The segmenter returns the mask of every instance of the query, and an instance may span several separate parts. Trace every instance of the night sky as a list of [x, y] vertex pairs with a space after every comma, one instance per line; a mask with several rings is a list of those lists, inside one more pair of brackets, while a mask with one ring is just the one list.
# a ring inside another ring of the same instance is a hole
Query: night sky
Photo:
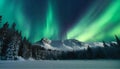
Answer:
[[0, 0], [0, 15], [4, 16], [3, 17], [2, 23], [0, 24], [0, 28], [4, 22], [8, 21], [10, 25], [12, 25], [14, 21], [17, 25], [16, 29], [20, 30], [22, 31], [22, 35], [28, 38], [31, 42], [35, 42], [39, 40], [44, 37], [54, 40], [72, 39], [76, 39], [80, 41], [86, 42], [87, 40], [88, 42], [95, 41], [100, 41], [104, 40], [107, 41], [111, 41], [115, 40], [114, 37], [114, 35], [116, 35], [120, 36], [120, 0]]

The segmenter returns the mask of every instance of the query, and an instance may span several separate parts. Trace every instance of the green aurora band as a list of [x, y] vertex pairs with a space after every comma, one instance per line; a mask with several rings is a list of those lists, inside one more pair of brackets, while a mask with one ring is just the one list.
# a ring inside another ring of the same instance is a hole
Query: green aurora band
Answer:
[[[20, 3], [16, 5], [17, 4], [15, 3], [19, 1], [14, 2], [13, 0], [12, 1], [10, 0], [0, 0], [0, 13], [3, 17], [2, 22], [5, 23], [6, 21], [7, 20], [11, 26], [13, 23], [14, 22], [16, 22], [17, 26], [16, 24], [17, 28], [16, 26], [17, 29], [22, 31], [22, 33], [22, 35], [26, 37], [27, 38], [29, 38], [30, 29], [30, 25], [26, 23], [29, 22], [28, 20], [23, 13], [22, 8], [22, 0], [18, 2]], [[2, 26], [1, 24], [0, 27]], [[25, 30], [23, 31], [21, 30]]]
[[55, 39], [52, 37], [52, 38], [50, 37], [54, 35], [55, 38], [58, 39], [59, 35], [58, 37], [59, 31], [59, 29], [57, 23], [58, 25], [57, 20], [54, 14], [56, 13], [52, 11], [54, 11], [50, 2], [48, 4], [48, 9], [46, 17], [46, 21], [45, 24], [46, 24], [44, 28], [44, 33], [43, 34], [45, 35], [43, 36], [51, 39]]
[[[28, 39], [30, 39], [31, 42], [35, 42], [39, 40], [44, 37], [52, 39], [58, 39], [58, 35], [59, 35], [58, 33], [59, 31], [57, 23], [58, 24], [57, 22], [56, 24], [57, 20], [54, 14], [56, 13], [54, 11], [53, 13], [53, 8], [51, 2], [48, 2], [48, 6], [47, 10], [46, 17], [44, 20], [44, 24], [42, 26], [38, 25], [35, 27], [37, 27], [36, 30], [38, 31], [35, 31], [35, 36], [30, 37], [30, 32], [32, 32], [31, 29], [30, 20], [28, 19], [27, 18], [22, 10], [23, 10], [22, 7], [23, 7], [22, 4], [23, 1], [22, 0], [18, 2], [20, 3], [16, 5], [15, 3], [18, 1], [11, 1], [10, 3], [10, 0], [0, 0], [0, 13], [3, 17], [3, 18], [2, 22], [5, 23], [6, 21], [7, 20], [11, 26], [12, 25], [14, 21], [15, 22], [17, 23], [17, 27], [16, 27], [17, 29], [22, 31], [22, 35]], [[5, 5], [8, 4], [9, 4], [9, 6]], [[39, 24], [41, 21], [38, 21]], [[2, 25], [1, 23], [0, 28]], [[50, 37], [53, 36], [55, 37]], [[6, 8], [8, 9], [5, 9]]]
[[[119, 16], [120, 10], [120, 0], [110, 0], [110, 2], [108, 3], [104, 2], [103, 4], [100, 0], [99, 2], [97, 1], [93, 3], [83, 15], [82, 18], [78, 18], [76, 22], [66, 33], [65, 38], [70, 39], [76, 39], [82, 41], [95, 41], [110, 40], [110, 41], [115, 39], [113, 38], [115, 34], [119, 36], [120, 36], [120, 14]], [[60, 25], [59, 20], [57, 16], [57, 12], [56, 7], [57, 5], [51, 0], [48, 1], [48, 5], [46, 10], [45, 17], [36, 21], [36, 28], [34, 28], [35, 30], [33, 31], [35, 32], [31, 31], [32, 27], [31, 25], [31, 21], [26, 15], [23, 10], [23, 4], [24, 0], [0, 0], [0, 15], [4, 16], [3, 17], [2, 23], [0, 25], [1, 28], [3, 26], [1, 25], [6, 22], [6, 20], [10, 23], [8, 24], [12, 25], [14, 21], [15, 23], [16, 21], [17, 27], [15, 28], [22, 31], [22, 35], [29, 39], [31, 42], [35, 42], [39, 40], [43, 37], [45, 37], [51, 39], [60, 39], [60, 27], [59, 23]], [[31, 35], [31, 32], [33, 32], [34, 35]], [[39, 25], [40, 22], [43, 25]], [[111, 27], [114, 26], [115, 24], [115, 27]], [[110, 38], [112, 37], [113, 39]], [[99, 7], [100, 6], [102, 7]]]
[[[49, 0], [47, 4], [48, 4], [46, 10], [47, 10], [45, 14], [45, 19], [44, 17], [42, 21], [40, 18], [39, 21], [37, 21], [38, 26], [37, 24], [35, 28], [37, 28], [33, 31], [35, 31], [34, 34], [35, 32], [34, 36], [30, 36], [28, 37], [32, 39], [29, 39], [32, 41], [30, 42], [35, 42], [40, 40], [42, 38], [48, 38], [53, 40], [54, 39], [59, 39], [59, 25], [58, 24], [60, 23], [58, 23], [54, 8], [55, 5], [54, 2], [53, 2], [50, 0]], [[41, 25], [39, 24], [42, 23]], [[33, 32], [32, 30], [31, 32]]]
[[[68, 31], [67, 35], [67, 39], [75, 38], [76, 39], [82, 41], [94, 41], [98, 40], [102, 41], [104, 38], [108, 38], [105, 40], [109, 40], [109, 38], [114, 37], [115, 34], [120, 35], [120, 14], [119, 16], [120, 8], [120, 0], [114, 0], [106, 7], [108, 8], [104, 10], [99, 17], [95, 18], [94, 16], [96, 15], [95, 13], [96, 11], [96, 13], [99, 12], [100, 7], [99, 9], [97, 6], [102, 3], [98, 3], [100, 4], [96, 3], [94, 4], [83, 17], [84, 18], [80, 19], [76, 25]], [[112, 29], [110, 27], [113, 25], [116, 24], [117, 26]], [[107, 29], [107, 28], [111, 30], [109, 32]], [[90, 23], [92, 23], [91, 25], [87, 25]], [[108, 27], [109, 23], [111, 26]], [[104, 3], [101, 4], [104, 5]], [[95, 10], [97, 9], [98, 11]], [[104, 8], [103, 6], [102, 8]]]

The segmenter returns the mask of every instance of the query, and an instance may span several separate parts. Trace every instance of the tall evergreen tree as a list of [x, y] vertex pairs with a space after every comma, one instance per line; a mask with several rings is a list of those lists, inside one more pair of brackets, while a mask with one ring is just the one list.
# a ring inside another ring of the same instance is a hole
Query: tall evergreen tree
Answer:
[[116, 40], [118, 45], [120, 46], [120, 40], [116, 34], [115, 36]]
[[0, 23], [3, 23], [1, 22], [2, 20], [2, 16], [0, 16]]
[[12, 25], [12, 29], [15, 30], [16, 24], [17, 23], [13, 23]]
[[104, 42], [106, 41], [103, 41], [103, 45], [104, 47], [108, 47], [106, 43]]
[[87, 52], [87, 57], [88, 59], [92, 59], [93, 58], [93, 54], [92, 49], [88, 46], [87, 50], [86, 54]]
[[1, 58], [2, 51], [3, 45], [3, 40], [0, 36], [0, 60]]

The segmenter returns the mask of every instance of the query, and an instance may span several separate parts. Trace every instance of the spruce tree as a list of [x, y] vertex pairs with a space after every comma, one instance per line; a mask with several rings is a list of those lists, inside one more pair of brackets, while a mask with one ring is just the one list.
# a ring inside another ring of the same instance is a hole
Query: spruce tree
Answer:
[[120, 46], [120, 40], [116, 34], [115, 36], [116, 40], [118, 45]]
[[16, 24], [14, 22], [12, 25], [12, 29], [15, 30]]
[[106, 41], [103, 41], [103, 45], [104, 47], [108, 47], [106, 43], [104, 42]]
[[87, 52], [87, 57], [88, 59], [92, 59], [93, 58], [93, 54], [92, 50], [88, 45]]
[[0, 23], [3, 23], [1, 22], [2, 20], [2, 16], [0, 16]]

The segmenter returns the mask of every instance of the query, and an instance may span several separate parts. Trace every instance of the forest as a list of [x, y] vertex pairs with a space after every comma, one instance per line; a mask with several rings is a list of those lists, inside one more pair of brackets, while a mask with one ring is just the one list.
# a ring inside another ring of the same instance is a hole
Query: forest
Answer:
[[[116, 43], [109, 42], [110, 46], [108, 46], [108, 44], [104, 41], [102, 42], [104, 47], [97, 47], [93, 48], [88, 45], [87, 49], [77, 50], [67, 51], [57, 50], [47, 49], [41, 46], [35, 45], [32, 44], [27, 38], [22, 36], [22, 32], [20, 30], [16, 30], [16, 23], [13, 23], [11, 27], [9, 26], [8, 22], [4, 23], [3, 22], [3, 26], [0, 29], [0, 60], [18, 60], [18, 57], [22, 57], [23, 59], [28, 60], [30, 58], [32, 58], [36, 60], [73, 60], [90, 59], [120, 59], [120, 40], [118, 36], [116, 35], [115, 34], [116, 41], [115, 39]], [[0, 26], [2, 23], [2, 16], [0, 16]], [[43, 39], [39, 40], [41, 41], [41, 42], [46, 40]]]

